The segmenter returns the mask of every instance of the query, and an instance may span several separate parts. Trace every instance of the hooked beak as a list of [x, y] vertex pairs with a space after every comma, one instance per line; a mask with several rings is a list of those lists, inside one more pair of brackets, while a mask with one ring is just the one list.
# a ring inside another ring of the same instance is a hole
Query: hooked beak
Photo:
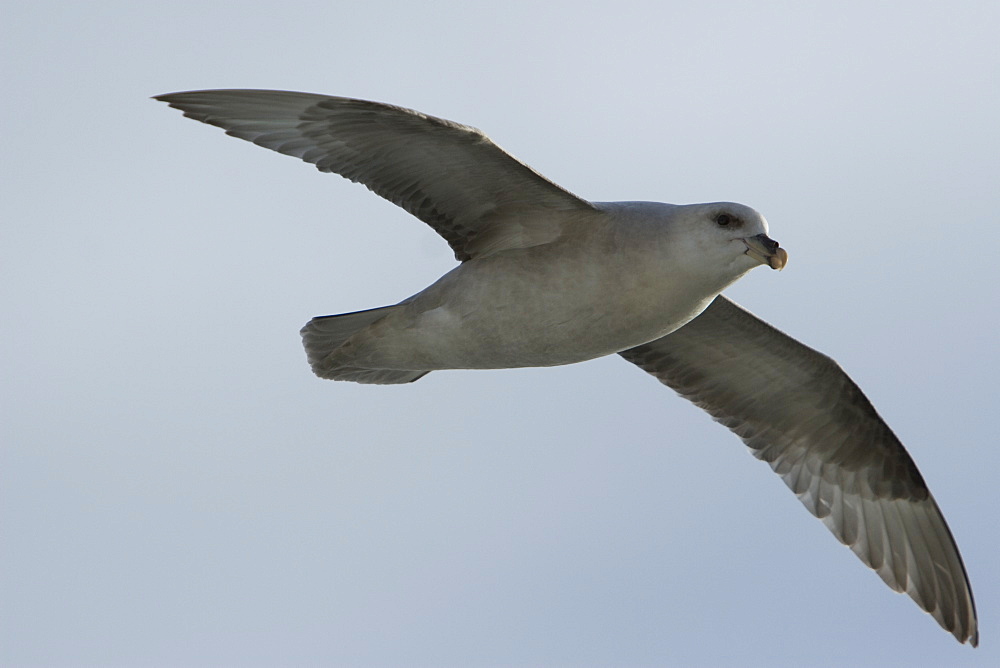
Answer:
[[782, 248], [780, 248], [778, 243], [764, 234], [759, 234], [752, 237], [747, 237], [742, 239], [747, 248], [745, 254], [753, 258], [762, 264], [765, 264], [776, 270], [780, 270], [786, 265], [788, 258], [788, 253]]

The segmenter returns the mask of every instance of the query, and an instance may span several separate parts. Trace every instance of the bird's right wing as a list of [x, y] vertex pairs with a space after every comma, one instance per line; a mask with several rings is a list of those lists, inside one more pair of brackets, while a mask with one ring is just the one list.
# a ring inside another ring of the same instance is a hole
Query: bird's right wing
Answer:
[[449, 243], [459, 261], [500, 250], [544, 244], [558, 236], [566, 214], [597, 211], [593, 205], [554, 184], [501, 149], [477, 129], [396, 106], [361, 100], [294, 92], [258, 90], [211, 90], [165, 94], [154, 98], [182, 111], [186, 117], [223, 128], [228, 134], [314, 164], [320, 171], [337, 173], [366, 187], [427, 223]]

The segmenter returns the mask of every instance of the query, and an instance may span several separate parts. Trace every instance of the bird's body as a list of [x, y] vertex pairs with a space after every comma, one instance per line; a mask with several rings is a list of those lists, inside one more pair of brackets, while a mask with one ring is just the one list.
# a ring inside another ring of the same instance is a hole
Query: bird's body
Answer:
[[301, 331], [313, 372], [324, 378], [381, 384], [413, 382], [432, 370], [563, 365], [618, 353], [708, 412], [734, 432], [780, 476], [801, 502], [893, 589], [905, 592], [961, 642], [978, 643], [976, 613], [968, 578], [948, 526], [910, 456], [861, 391], [834, 361], [770, 326], [724, 297], [721, 292], [758, 264], [782, 269], [788, 254], [767, 236], [767, 221], [752, 208], [732, 203], [677, 205], [643, 202], [591, 203], [567, 192], [509, 155], [477, 129], [398, 107], [360, 100], [280, 91], [233, 90], [178, 93], [157, 97], [195, 119], [224, 128], [228, 133], [357, 181], [432, 226], [448, 242], [461, 264], [425, 289], [393, 306], [312, 319]]
[[[595, 211], [564, 215], [555, 239], [537, 245], [505, 249], [467, 260], [421, 292], [386, 310], [382, 318], [358, 331], [325, 358], [320, 365], [321, 375], [335, 377], [337, 367], [398, 370], [489, 369], [570, 364], [616, 353], [664, 336], [696, 317], [722, 290], [759, 263], [745, 254], [746, 247], [738, 237], [731, 240], [729, 271], [721, 273], [678, 239], [686, 226], [698, 226], [700, 212], [711, 212], [722, 206], [740, 208], [732, 204], [677, 206], [654, 203], [599, 203]], [[323, 326], [323, 318], [307, 326], [304, 334]]]

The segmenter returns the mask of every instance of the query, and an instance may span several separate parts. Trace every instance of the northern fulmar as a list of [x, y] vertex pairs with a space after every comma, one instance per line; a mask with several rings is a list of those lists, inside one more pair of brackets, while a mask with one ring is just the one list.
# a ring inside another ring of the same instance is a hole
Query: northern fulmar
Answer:
[[647, 202], [590, 202], [566, 191], [505, 152], [478, 129], [392, 105], [325, 95], [263, 90], [209, 90], [156, 96], [190, 118], [223, 128], [228, 134], [300, 159], [361, 184], [430, 225], [451, 246], [460, 264], [426, 289], [391, 306], [312, 319], [301, 331], [309, 364], [320, 378], [379, 384], [411, 383], [433, 370], [556, 366], [618, 353], [700, 407], [739, 436], [759, 459], [767, 461], [806, 507], [892, 588], [909, 596], [961, 642], [979, 642], [975, 606], [965, 569], [950, 530], [911, 457], [859, 388], [833, 360], [768, 325], [720, 293], [758, 264], [781, 270], [788, 253], [769, 237], [766, 219], [750, 207], [728, 202], [682, 205]]

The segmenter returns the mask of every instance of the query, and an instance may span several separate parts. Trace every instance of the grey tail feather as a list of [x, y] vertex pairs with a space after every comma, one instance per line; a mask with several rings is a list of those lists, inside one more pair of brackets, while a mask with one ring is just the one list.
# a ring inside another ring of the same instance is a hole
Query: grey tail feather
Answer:
[[374, 384], [395, 384], [413, 382], [430, 372], [425, 370], [371, 369], [341, 366], [331, 367], [326, 363], [327, 357], [357, 332], [367, 327], [387, 315], [394, 306], [373, 309], [337, 315], [315, 317], [302, 328], [301, 333], [308, 360], [315, 374], [322, 378]]

